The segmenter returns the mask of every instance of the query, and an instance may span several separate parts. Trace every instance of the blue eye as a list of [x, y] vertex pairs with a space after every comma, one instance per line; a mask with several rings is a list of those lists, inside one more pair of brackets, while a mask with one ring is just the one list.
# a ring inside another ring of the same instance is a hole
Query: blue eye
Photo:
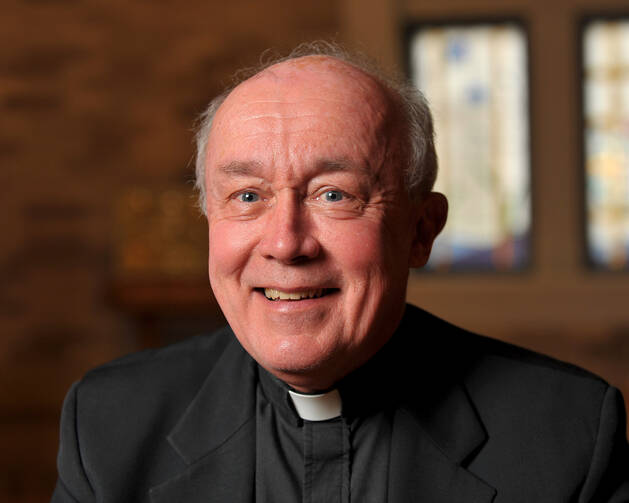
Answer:
[[338, 190], [329, 190], [325, 192], [324, 197], [326, 201], [332, 202], [336, 202], [342, 200], [344, 196], [342, 192]]
[[247, 191], [238, 195], [237, 197], [241, 202], [250, 203], [256, 202], [259, 200], [260, 196], [254, 192]]

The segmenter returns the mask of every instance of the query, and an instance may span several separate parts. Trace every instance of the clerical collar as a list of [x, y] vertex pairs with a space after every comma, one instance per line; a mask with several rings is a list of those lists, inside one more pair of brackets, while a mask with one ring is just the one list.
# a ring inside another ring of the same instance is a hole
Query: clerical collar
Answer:
[[[400, 383], [408, 382], [407, 378], [402, 375], [408, 363], [404, 363], [409, 357], [397, 341], [401, 335], [395, 334], [371, 360], [342, 379], [337, 383], [338, 397], [334, 399], [338, 406], [337, 412], [326, 419], [342, 416], [346, 421], [351, 422], [361, 417], [365, 417], [378, 410], [383, 410], [400, 399]], [[290, 423], [299, 426], [303, 420], [309, 420], [301, 413], [288, 385], [258, 365], [258, 373], [260, 386], [263, 394], [273, 405], [281, 416]], [[297, 393], [302, 398], [305, 395]]]
[[315, 394], [304, 394], [289, 389], [288, 392], [297, 413], [303, 420], [312, 421], [323, 421], [335, 418], [341, 416], [342, 406], [341, 396], [338, 390], [334, 389], [325, 393]]

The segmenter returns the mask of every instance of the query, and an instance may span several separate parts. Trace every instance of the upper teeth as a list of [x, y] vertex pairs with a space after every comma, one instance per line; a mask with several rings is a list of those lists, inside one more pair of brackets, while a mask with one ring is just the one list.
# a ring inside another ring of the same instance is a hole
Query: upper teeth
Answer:
[[313, 298], [320, 297], [323, 293], [323, 289], [316, 289], [299, 292], [285, 292], [274, 289], [269, 288], [265, 288], [264, 292], [266, 297], [272, 300], [300, 300], [306, 298]]

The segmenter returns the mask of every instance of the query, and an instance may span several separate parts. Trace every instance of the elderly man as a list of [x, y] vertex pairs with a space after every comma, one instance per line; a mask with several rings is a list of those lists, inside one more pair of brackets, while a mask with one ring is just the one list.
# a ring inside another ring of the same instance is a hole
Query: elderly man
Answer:
[[544, 502], [629, 501], [629, 469], [622, 400], [617, 390], [584, 371], [456, 328], [404, 302], [409, 268], [423, 266], [446, 219], [447, 203], [442, 195], [431, 192], [436, 170], [430, 113], [422, 97], [409, 86], [393, 83], [337, 54], [299, 54], [267, 67], [218, 98], [209, 107], [198, 136], [197, 179], [209, 226], [209, 278], [230, 327], [216, 334], [128, 357], [94, 370], [70, 390], [63, 410], [58, 482], [53, 502], [347, 502]]

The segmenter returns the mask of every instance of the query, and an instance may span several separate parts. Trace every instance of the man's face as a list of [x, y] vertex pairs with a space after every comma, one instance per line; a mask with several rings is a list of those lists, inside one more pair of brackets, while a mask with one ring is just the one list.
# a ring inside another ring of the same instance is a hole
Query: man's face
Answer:
[[273, 66], [235, 89], [217, 112], [209, 138], [206, 161], [206, 182], [209, 231], [209, 274], [213, 291], [228, 321], [244, 348], [266, 369], [296, 388], [309, 391], [331, 387], [337, 380], [369, 359], [389, 339], [403, 313], [409, 264], [413, 262], [413, 246], [418, 208], [411, 204], [403, 185], [401, 151], [395, 138], [399, 136], [395, 108], [377, 83], [360, 71], [330, 58], [308, 57]]

